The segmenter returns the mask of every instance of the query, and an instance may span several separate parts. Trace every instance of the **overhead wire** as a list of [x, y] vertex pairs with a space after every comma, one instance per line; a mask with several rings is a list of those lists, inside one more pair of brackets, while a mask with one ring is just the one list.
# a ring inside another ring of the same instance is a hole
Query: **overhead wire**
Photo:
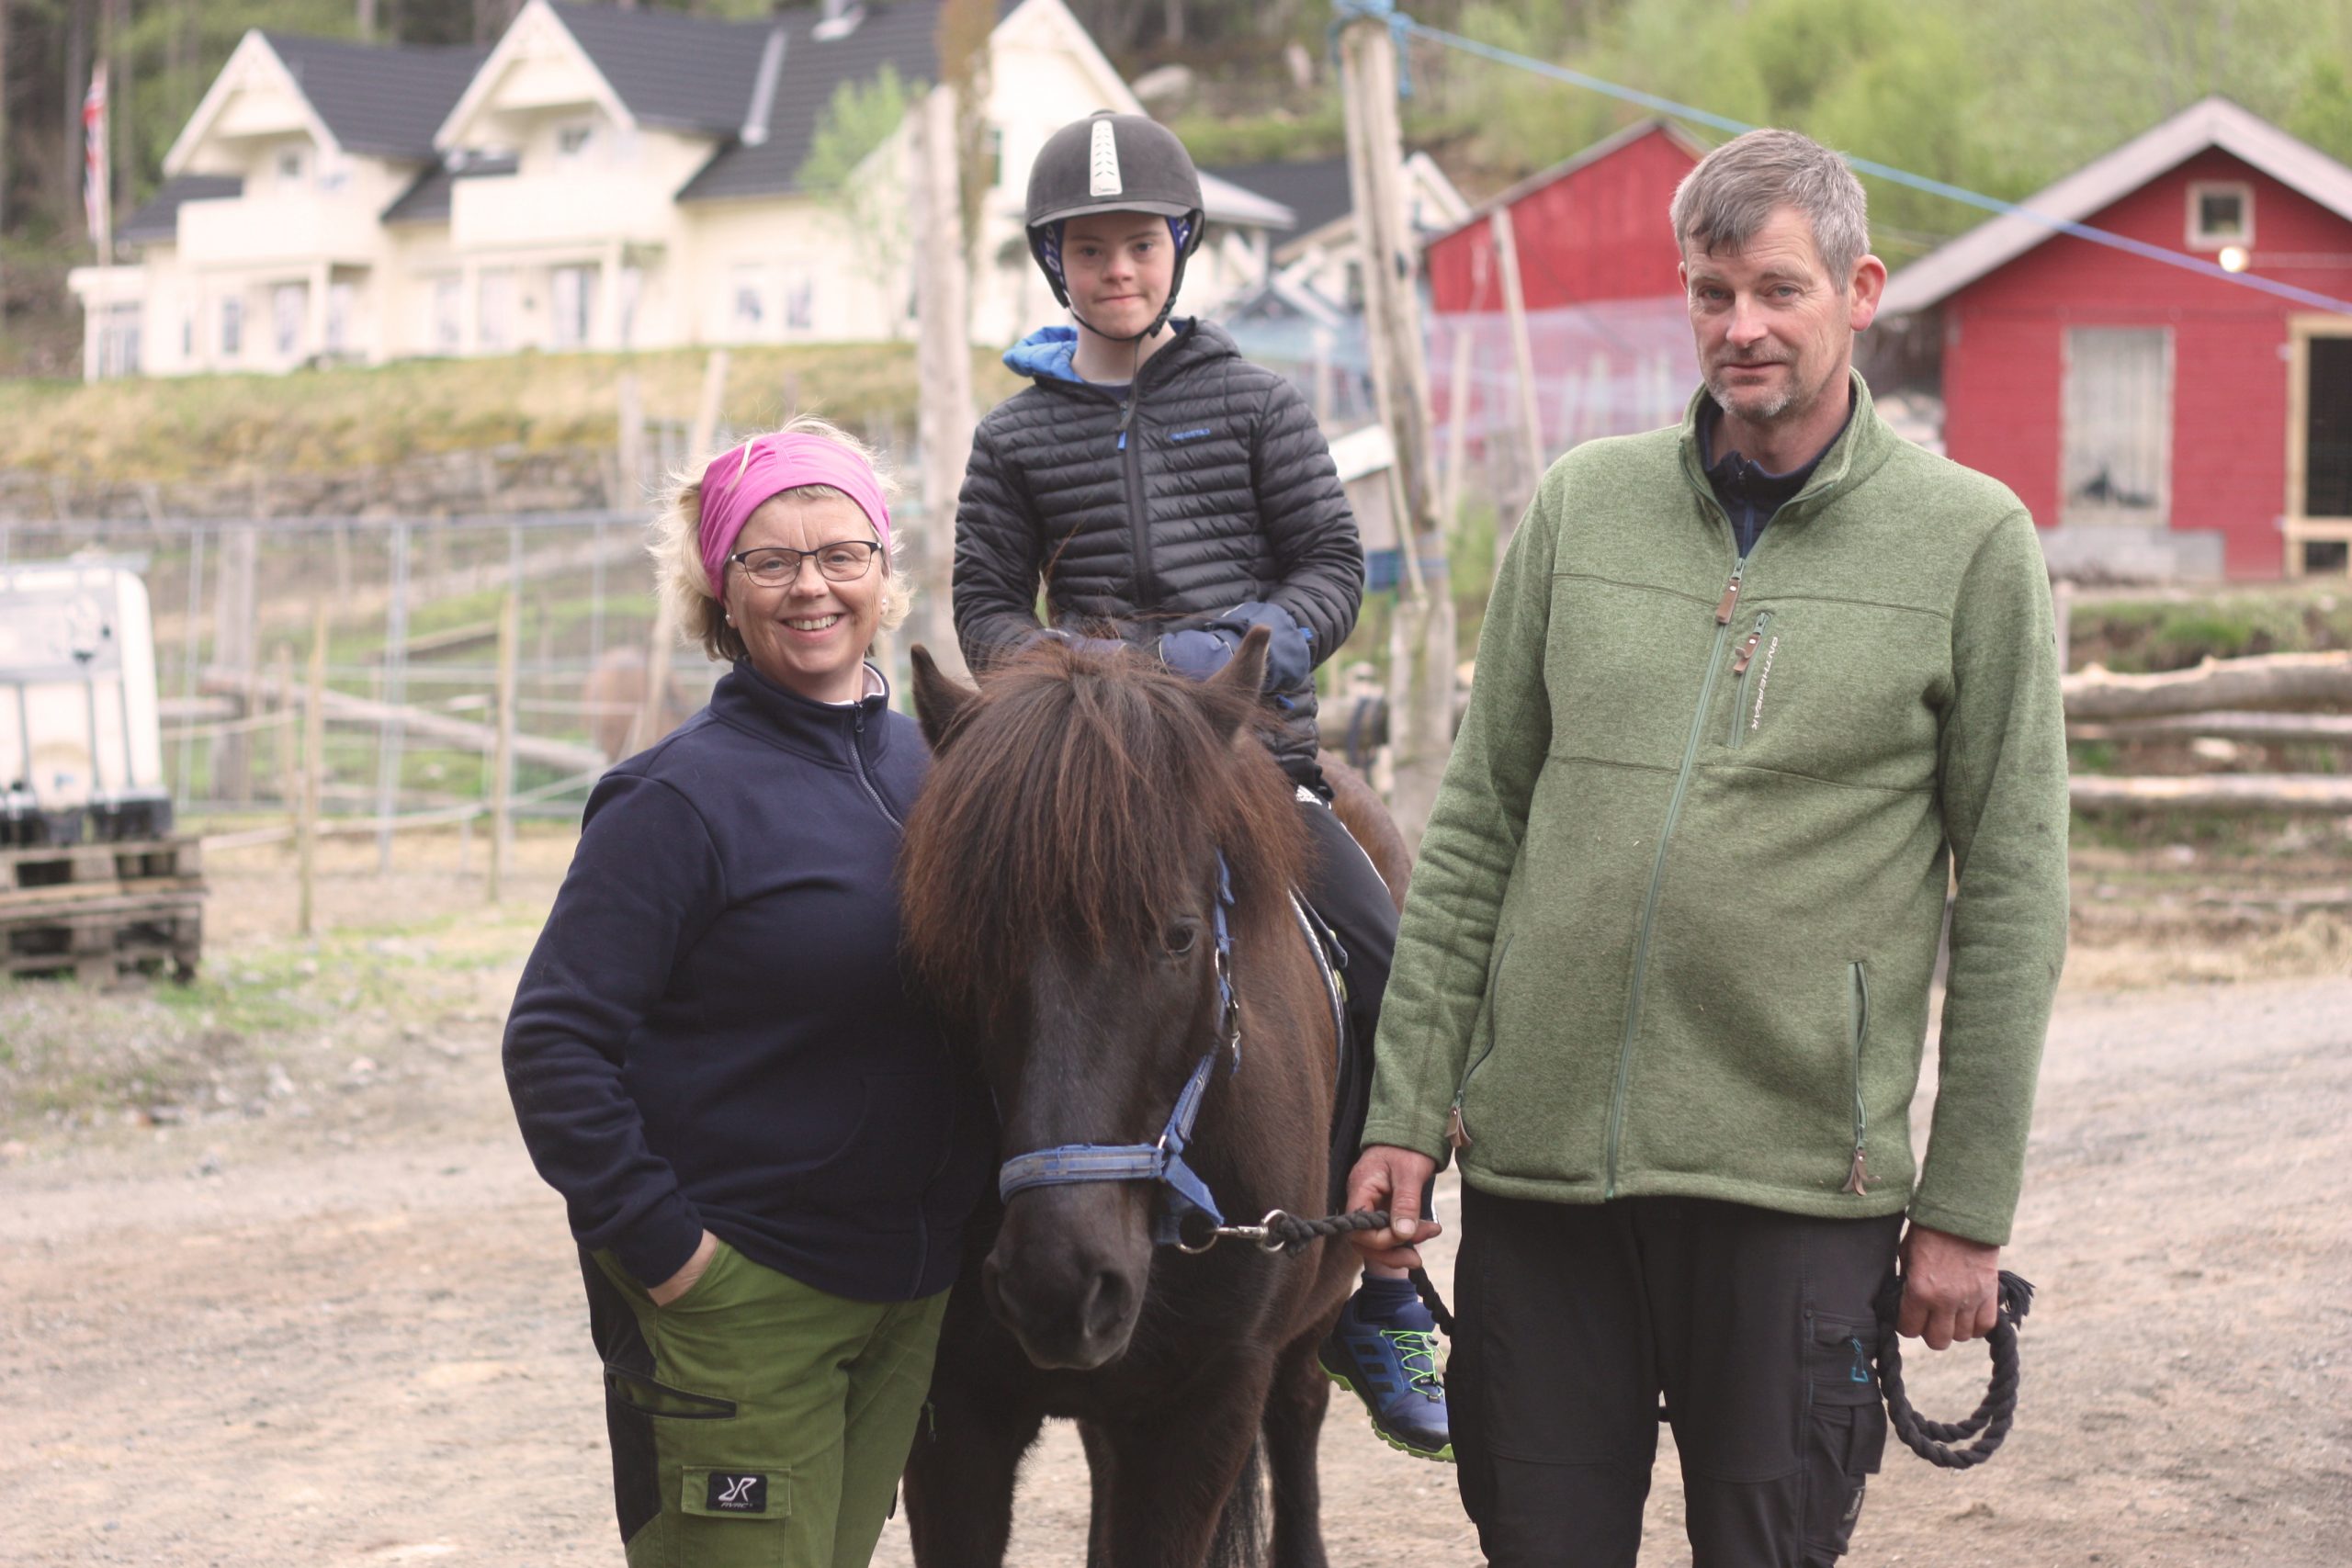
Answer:
[[[2061, 233], [2207, 277], [2332, 313], [2352, 315], [2352, 302], [2250, 272], [2233, 272], [2208, 259], [2036, 210], [2023, 205], [1850, 153], [1839, 153], [1855, 172], [1997, 214], [2019, 217]], [[1336, 27], [1354, 17], [1384, 22], [1399, 46], [1415, 37], [1439, 46], [1736, 135], [1760, 128], [1747, 122], [1426, 24], [1396, 8], [1393, 0], [1333, 0]], [[1399, 73], [1400, 93], [1409, 93], [1409, 77]]]

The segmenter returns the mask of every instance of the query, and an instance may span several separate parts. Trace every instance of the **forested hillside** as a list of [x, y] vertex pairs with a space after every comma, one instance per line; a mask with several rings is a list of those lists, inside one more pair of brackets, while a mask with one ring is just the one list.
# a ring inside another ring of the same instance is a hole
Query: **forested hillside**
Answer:
[[[2352, 159], [2352, 0], [1406, 0], [1404, 10], [1431, 25], [1747, 120], [1794, 124], [1851, 152], [1993, 194], [2020, 196], [2207, 93], [2223, 93], [2339, 157]], [[164, 152], [236, 41], [249, 27], [431, 44], [493, 39], [522, 0], [0, 0], [0, 373], [66, 373], [74, 365], [79, 328], [63, 293], [63, 269], [89, 254], [81, 206], [80, 103], [95, 61], [108, 61], [113, 83], [115, 208], [125, 214], [154, 187]], [[1193, 85], [1163, 101], [1210, 162], [1337, 152], [1340, 131], [1325, 46], [1329, 0], [1069, 0], [1112, 56], [1131, 73], [1170, 62], [1190, 67]], [[1414, 51], [1408, 134], [1436, 149], [1474, 193], [1556, 160], [1639, 112], [1613, 100], [1503, 65], [1422, 45]], [[1942, 198], [1889, 187], [1872, 190], [1883, 248], [1898, 262], [1980, 216]], [[768, 0], [673, 0], [674, 8], [744, 17], [775, 9]]]

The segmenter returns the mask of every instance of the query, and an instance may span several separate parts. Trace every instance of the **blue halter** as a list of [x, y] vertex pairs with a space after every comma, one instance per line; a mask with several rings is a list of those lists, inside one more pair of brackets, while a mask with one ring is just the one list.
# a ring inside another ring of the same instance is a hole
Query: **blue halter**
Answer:
[[1217, 895], [1213, 909], [1214, 963], [1220, 1004], [1219, 1039], [1193, 1068], [1156, 1143], [1118, 1145], [1067, 1145], [1017, 1156], [1003, 1162], [999, 1176], [1000, 1198], [1005, 1201], [1034, 1187], [1103, 1181], [1149, 1181], [1163, 1189], [1164, 1198], [1153, 1224], [1155, 1245], [1174, 1245], [1186, 1251], [1206, 1250], [1226, 1221], [1207, 1186], [1183, 1157], [1219, 1055], [1230, 1054], [1229, 1074], [1240, 1064], [1239, 1006], [1231, 980], [1231, 938], [1228, 913], [1234, 904], [1228, 867], [1221, 852], [1217, 856]]

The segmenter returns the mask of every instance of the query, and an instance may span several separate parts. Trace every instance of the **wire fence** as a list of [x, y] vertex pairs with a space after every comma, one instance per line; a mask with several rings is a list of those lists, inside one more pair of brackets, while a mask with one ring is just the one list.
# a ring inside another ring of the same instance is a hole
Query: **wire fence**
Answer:
[[646, 668], [655, 621], [654, 581], [642, 513], [574, 512], [469, 517], [313, 518], [221, 522], [99, 520], [0, 523], [0, 563], [101, 556], [137, 570], [149, 590], [165, 776], [179, 818], [205, 819], [222, 846], [290, 838], [303, 791], [303, 720], [314, 653], [321, 654], [320, 831], [374, 834], [389, 867], [394, 833], [408, 827], [469, 824], [491, 808], [499, 744], [500, 615], [510, 593], [518, 608], [512, 656], [509, 804], [514, 815], [574, 818], [597, 774], [654, 720], [656, 735], [701, 705], [718, 670], [690, 652], [676, 656], [659, 713], [647, 713]]

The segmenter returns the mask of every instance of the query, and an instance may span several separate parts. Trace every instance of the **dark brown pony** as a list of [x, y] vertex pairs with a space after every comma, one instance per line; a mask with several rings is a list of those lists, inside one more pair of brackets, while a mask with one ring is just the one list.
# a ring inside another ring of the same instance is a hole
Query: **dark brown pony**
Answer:
[[[1266, 634], [1254, 630], [1227, 670], [1204, 684], [1178, 680], [1136, 659], [1045, 645], [996, 670], [978, 694], [945, 680], [917, 648], [914, 700], [937, 759], [908, 826], [902, 865], [910, 953], [995, 1092], [1007, 1156], [1068, 1144], [1148, 1144], [1158, 1138], [1189, 1075], [1223, 1037], [1212, 938], [1220, 853], [1232, 874], [1231, 965], [1241, 1010], [1238, 1068], [1216, 1067], [1187, 1156], [1231, 1222], [1252, 1223], [1269, 1209], [1323, 1213], [1337, 1043], [1320, 974], [1288, 902], [1307, 849], [1288, 784], [1252, 733]], [[1090, 1562], [1099, 1568], [1183, 1568], [1261, 1560], [1259, 1442], [1272, 1483], [1273, 1561], [1286, 1568], [1323, 1568], [1315, 1452], [1329, 1393], [1314, 1352], [1344, 1299], [1353, 1267], [1340, 1243], [1283, 1258], [1229, 1240], [1197, 1257], [1153, 1244], [1154, 1185], [1095, 1181], [1023, 1190], [978, 1225], [948, 1314], [932, 1392], [934, 1420], [919, 1434], [906, 1477], [912, 1544], [921, 1568], [998, 1568], [1008, 1544], [1016, 1466], [1049, 1416], [1079, 1421], [1094, 1480]]]

